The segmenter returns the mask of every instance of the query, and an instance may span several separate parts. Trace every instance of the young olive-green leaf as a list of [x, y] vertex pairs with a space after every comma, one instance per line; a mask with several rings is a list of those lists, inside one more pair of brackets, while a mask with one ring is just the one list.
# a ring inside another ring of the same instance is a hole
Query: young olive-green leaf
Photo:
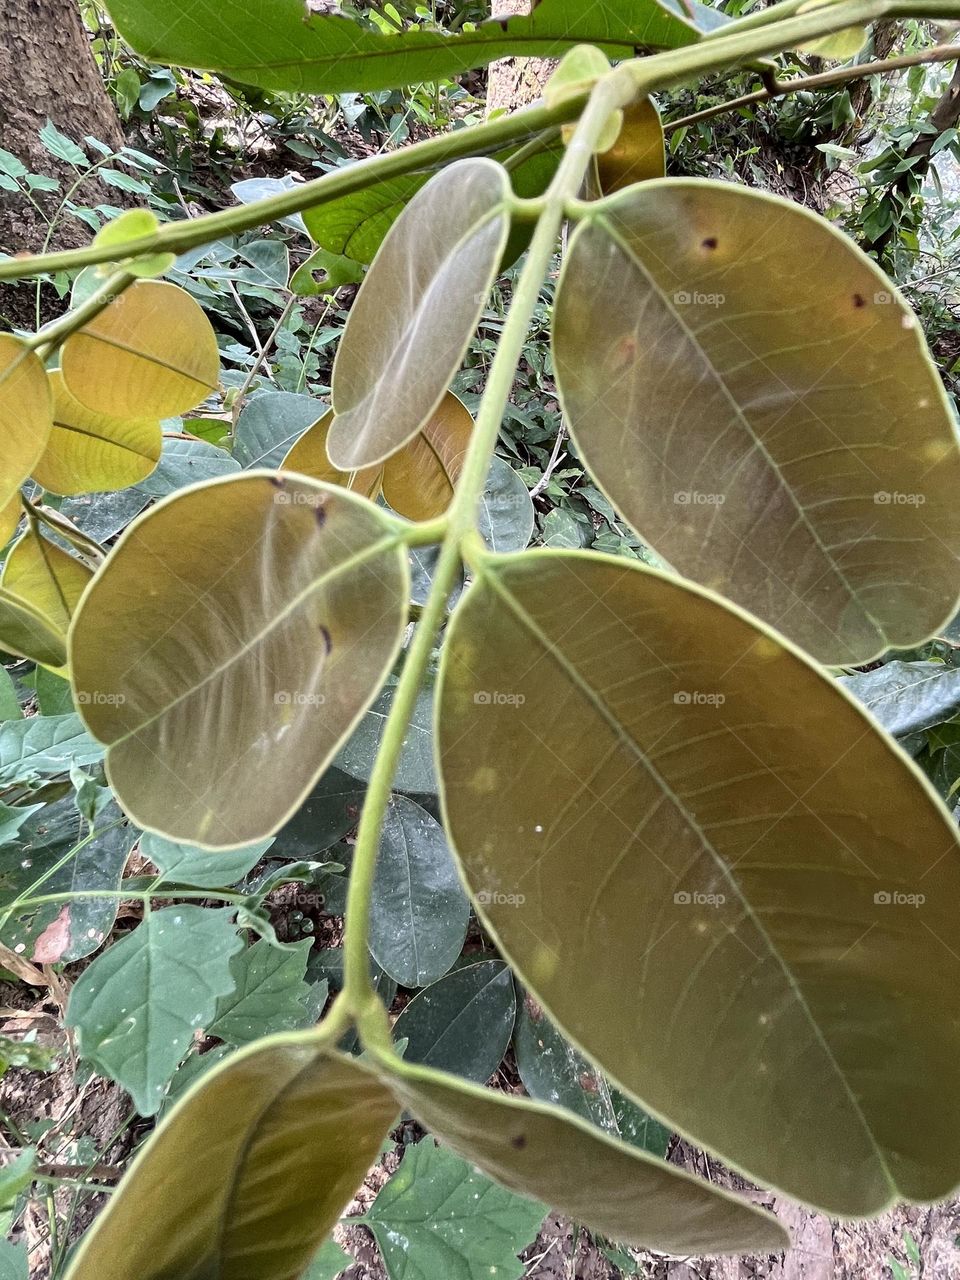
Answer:
[[459, 956], [467, 932], [469, 906], [441, 826], [425, 809], [405, 796], [394, 796], [384, 818], [371, 903], [370, 950], [382, 969], [405, 988], [424, 987], [441, 979]]
[[131, 932], [99, 955], [72, 988], [66, 1022], [77, 1031], [80, 1055], [129, 1091], [141, 1115], [154, 1115], [162, 1100], [164, 1087], [191, 1046], [193, 1034], [214, 1018], [217, 999], [234, 988], [229, 959], [243, 947], [230, 910], [178, 905], [153, 911]]
[[557, 297], [554, 350], [560, 392], [576, 446], [609, 499], [673, 567], [749, 609], [828, 664], [862, 664], [891, 647], [910, 647], [935, 631], [956, 609], [960, 521], [960, 449], [948, 404], [913, 312], [875, 264], [829, 223], [794, 203], [732, 185], [696, 179], [666, 179], [642, 184], [594, 206], [571, 240]]
[[50, 375], [54, 399], [53, 429], [44, 453], [33, 469], [32, 476], [44, 488], [56, 494], [73, 495], [124, 489], [145, 480], [154, 470], [161, 456], [162, 432], [159, 418], [120, 419], [92, 411], [78, 401], [67, 388], [59, 370]]
[[457, 396], [448, 391], [418, 434], [385, 463], [383, 475], [383, 496], [395, 511], [413, 521], [426, 521], [444, 514], [450, 504], [469, 444], [474, 425], [471, 415]]
[[529, 16], [496, 17], [459, 34], [420, 25], [401, 32], [381, 31], [338, 13], [314, 12], [300, 0], [271, 0], [271, 4], [252, 8], [247, 0], [224, 0], [215, 11], [198, 7], [193, 0], [108, 0], [111, 17], [124, 38], [151, 61], [220, 72], [234, 80], [284, 92], [335, 94], [398, 87], [416, 82], [444, 80], [502, 57], [517, 55], [555, 57], [580, 42], [601, 45], [610, 57], [633, 57], [636, 47], [675, 48], [696, 42], [699, 28], [710, 29], [695, 5], [693, 18], [651, 0], [607, 0], [601, 5], [589, 5], [580, 0], [540, 0]]
[[[948, 1195], [960, 1180], [960, 1111], [950, 1104], [960, 1073], [960, 1022], [953, 1016], [955, 980], [960, 978], [960, 842], [947, 814], [915, 767], [838, 686], [798, 650], [743, 612], [700, 588], [626, 561], [587, 553], [543, 551], [486, 560], [454, 615], [444, 652], [437, 724], [444, 820], [478, 913], [491, 936], [565, 1035], [650, 1112], [761, 1181], [835, 1214], [876, 1214], [897, 1198], [927, 1202]], [[719, 1061], [737, 1063], [718, 1098], [715, 1073]]]
[[179, 286], [155, 281], [140, 281], [118, 296], [96, 317], [66, 339], [61, 354], [61, 369], [64, 385], [76, 400], [95, 413], [126, 420], [165, 419], [194, 408], [217, 388], [220, 364], [215, 332], [199, 304]]
[[455, 1077], [391, 1058], [377, 1061], [377, 1071], [411, 1113], [457, 1154], [509, 1189], [540, 1200], [575, 1221], [616, 1240], [673, 1253], [760, 1253], [784, 1250], [790, 1239], [772, 1216], [726, 1192], [605, 1135], [569, 1112], [470, 1084]]
[[67, 660], [66, 639], [64, 632], [33, 604], [7, 591], [0, 584], [0, 649], [32, 660], [54, 669], [64, 668]]
[[296, 1280], [338, 1219], [375, 1159], [400, 1107], [389, 1089], [359, 1063], [336, 1055], [323, 1055], [305, 1036], [299, 1044], [283, 1036], [236, 1053], [200, 1079], [151, 1136], [92, 1229], [86, 1233], [65, 1280], [200, 1280]]
[[83, 592], [93, 577], [93, 571], [77, 558], [29, 527], [9, 551], [0, 576], [0, 586], [6, 594], [14, 596], [29, 605], [45, 618], [53, 630], [65, 638], [72, 617], [76, 610]]
[[281, 464], [284, 470], [293, 471], [320, 481], [349, 489], [373, 500], [380, 492], [384, 469], [379, 465], [354, 471], [342, 471], [331, 464], [327, 451], [327, 441], [334, 418], [333, 410], [328, 410], [298, 438], [284, 458]]
[[437, 175], [417, 194], [391, 228], [356, 298], [338, 349], [332, 379], [334, 417], [327, 443], [330, 461], [343, 472], [379, 464], [413, 438], [437, 408], [457, 370], [480, 317], [501, 259], [510, 225], [505, 205], [510, 191], [506, 172], [492, 160], [481, 158], [455, 163]]
[[608, 196], [639, 182], [663, 177], [665, 173], [665, 159], [664, 136], [657, 108], [648, 97], [624, 109], [622, 126], [613, 146], [595, 156], [594, 161], [595, 194]]
[[108, 745], [107, 772], [122, 804], [141, 826], [177, 840], [213, 848], [233, 847], [269, 836], [292, 815], [372, 701], [398, 652], [406, 620], [410, 585], [407, 558], [388, 516], [358, 496], [302, 478], [247, 472], [186, 490], [163, 501], [126, 531], [85, 596], [70, 633], [71, 666], [77, 703], [91, 732]]
[[18, 501], [18, 490], [44, 452], [53, 426], [53, 400], [42, 362], [27, 346], [10, 334], [0, 334], [0, 433], [3, 441], [2, 460], [0, 467], [0, 506], [3, 510], [4, 530], [9, 530], [11, 503]]

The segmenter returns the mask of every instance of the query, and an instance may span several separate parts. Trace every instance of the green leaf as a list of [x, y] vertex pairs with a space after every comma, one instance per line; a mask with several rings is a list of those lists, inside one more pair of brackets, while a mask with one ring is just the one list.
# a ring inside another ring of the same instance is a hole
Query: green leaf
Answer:
[[[158, 233], [160, 229], [159, 221], [152, 211], [145, 209], [132, 209], [126, 211], [106, 224], [94, 238], [94, 245], [120, 245]], [[121, 259], [124, 269], [133, 275], [142, 278], [149, 278], [163, 275], [176, 261], [175, 255], [170, 253], [149, 254], [133, 259]], [[114, 185], [122, 187], [134, 181], [125, 175], [100, 169], [97, 176], [102, 179], [109, 178]], [[144, 189], [144, 184], [136, 182], [131, 189], [138, 191]], [[139, 93], [139, 79], [133, 71], [137, 89]], [[150, 187], [145, 187], [146, 192], [150, 193]]]
[[960, 551], [960, 452], [948, 403], [913, 312], [878, 267], [827, 221], [788, 201], [724, 182], [666, 178], [644, 183], [591, 207], [571, 241], [557, 295], [553, 351], [563, 405], [578, 451], [613, 504], [670, 565], [760, 616], [829, 665], [860, 665], [893, 647], [910, 647], [936, 631], [957, 610], [956, 559]]
[[532, 537], [535, 524], [535, 510], [527, 488], [522, 479], [504, 459], [494, 456], [481, 498], [478, 515], [479, 532], [490, 549], [500, 553], [519, 551], [527, 547]]
[[[13, 679], [5, 667], [0, 667], [0, 721], [21, 719], [23, 713]], [[51, 679], [57, 679], [43, 668], [39, 668], [37, 672], [39, 685], [39, 678], [41, 671], [50, 676]], [[48, 713], [44, 709], [41, 703], [41, 712]]]
[[[425, 688], [418, 695], [392, 784], [397, 790], [419, 794], [435, 794], [438, 787], [433, 754], [433, 689]], [[365, 782], [369, 781], [379, 750], [395, 691], [395, 686], [390, 686], [381, 693], [336, 758], [336, 766], [349, 775]]]
[[82, 1242], [65, 1280], [158, 1280], [162, 1277], [215, 1277], [219, 1280], [269, 1280], [300, 1276], [354, 1195], [400, 1111], [389, 1089], [356, 1060], [320, 1053], [311, 1032], [298, 1044], [266, 1041], [232, 1055], [201, 1079], [148, 1140], [116, 1193]]
[[556, 57], [580, 42], [600, 45], [610, 57], [632, 57], [637, 46], [676, 49], [698, 39], [693, 23], [651, 0], [609, 0], [601, 7], [584, 6], [580, 0], [541, 0], [532, 15], [495, 19], [455, 35], [440, 29], [416, 28], [401, 33], [378, 31], [339, 14], [305, 12], [301, 0], [275, 0], [267, 10], [253, 9], [243, 0], [226, 0], [215, 16], [185, 0], [156, 0], [146, 9], [138, 0], [110, 0], [108, 9], [121, 35], [150, 61], [216, 71], [233, 79], [277, 91], [332, 94], [390, 88], [417, 82], [447, 79], [500, 58], [514, 55]]
[[299, 478], [249, 471], [175, 495], [158, 504], [123, 535], [84, 598], [71, 630], [71, 673], [85, 720], [93, 733], [108, 744], [107, 775], [125, 808], [143, 828], [208, 848], [232, 848], [271, 835], [295, 812], [373, 699], [397, 655], [407, 618], [410, 571], [389, 516], [353, 494]]
[[370, 950], [381, 968], [405, 988], [423, 987], [440, 979], [450, 969], [462, 949], [469, 918], [469, 906], [440, 824], [422, 807], [406, 797], [394, 796], [389, 805], [382, 830], [371, 904], [370, 927]]
[[36, 672], [36, 693], [40, 713], [44, 716], [57, 716], [71, 714], [74, 707], [70, 682], [44, 667], [37, 667]]
[[660, 1157], [665, 1156], [671, 1136], [670, 1130], [648, 1115], [609, 1084], [576, 1049], [566, 1041], [532, 998], [527, 996], [520, 1004], [514, 1041], [517, 1070], [530, 1096], [538, 1100], [558, 1104], [615, 1137]]
[[353, 1258], [342, 1250], [334, 1240], [330, 1239], [325, 1242], [304, 1273], [303, 1280], [334, 1280], [353, 1262]]
[[28, 1280], [29, 1268], [29, 1257], [26, 1244], [22, 1243], [16, 1244], [3, 1238], [0, 1242], [0, 1280]]
[[0, 587], [0, 648], [6, 651], [55, 668], [62, 668], [66, 662], [66, 641], [64, 633], [30, 601], [23, 599]]
[[486, 158], [458, 162], [441, 171], [415, 196], [391, 228], [355, 300], [337, 352], [332, 379], [334, 417], [327, 443], [330, 461], [343, 472], [380, 463], [412, 439], [429, 420], [458, 369], [480, 317], [504, 249], [510, 222], [505, 208], [510, 189], [505, 170]]
[[338, 769], [331, 767], [324, 774], [298, 811], [278, 833], [276, 839], [276, 853], [286, 858], [309, 858], [330, 848], [358, 824], [366, 787]]
[[510, 970], [499, 960], [484, 960], [457, 969], [421, 991], [404, 1009], [394, 1024], [394, 1040], [408, 1039], [405, 1060], [441, 1068], [458, 1076], [482, 1083], [492, 1076], [502, 1060], [510, 1041], [516, 1016], [516, 998]]
[[441, 1275], [449, 1280], [518, 1280], [524, 1273], [524, 1265], [517, 1256], [535, 1237], [547, 1211], [546, 1206], [518, 1196], [491, 1181], [453, 1153], [437, 1147], [429, 1137], [405, 1149], [402, 1162], [362, 1219], [375, 1237], [391, 1280], [430, 1280]]
[[892, 661], [872, 671], [839, 678], [838, 683], [865, 706], [887, 731], [897, 737], [904, 737], [949, 720], [960, 712], [960, 670], [935, 662], [910, 662]]
[[81, 766], [95, 763], [103, 757], [104, 747], [87, 734], [78, 714], [56, 716], [36, 716], [21, 720], [0, 723], [0, 786], [29, 781], [37, 777], [67, 773], [73, 763]]
[[226, 849], [213, 853], [188, 844], [177, 843], [150, 832], [143, 834], [140, 844], [140, 852], [154, 864], [165, 881], [205, 888], [220, 888], [235, 884], [252, 870], [275, 842], [269, 839], [235, 849]]
[[308, 939], [287, 950], [279, 950], [262, 939], [233, 957], [229, 965], [235, 984], [234, 990], [218, 999], [214, 1020], [206, 1027], [206, 1033], [234, 1045], [244, 1045], [269, 1034], [302, 1027], [306, 1021], [304, 1000], [310, 995], [310, 989], [303, 979], [312, 940]]
[[363, 278], [363, 269], [348, 257], [331, 253], [319, 247], [291, 276], [289, 289], [300, 296], [315, 296], [334, 292], [346, 284], [359, 284]]
[[[480, 563], [477, 580], [455, 611], [442, 658], [438, 740], [445, 824], [482, 924], [562, 1032], [647, 1110], [764, 1183], [837, 1214], [878, 1213], [895, 1198], [933, 1200], [957, 1184], [960, 1162], [941, 1101], [960, 1049], [942, 969], [944, 951], [959, 951], [960, 847], [956, 830], [924, 778], [832, 680], [774, 632], [705, 591], [632, 562], [590, 554], [541, 551]], [[714, 1072], [722, 1060], [742, 1065], [724, 1081], [723, 1106], [717, 1106]], [[782, 1098], [804, 1123], [785, 1125]]]
[[136, 929], [95, 959], [72, 989], [66, 1021], [77, 1030], [79, 1051], [94, 1067], [129, 1091], [141, 1115], [155, 1114], [162, 1100], [164, 1088], [190, 1046], [194, 1033], [214, 1018], [217, 999], [234, 989], [229, 960], [243, 945], [233, 922], [234, 910], [180, 905], [152, 911]]
[[159, 462], [151, 475], [137, 486], [137, 492], [149, 498], [162, 498], [192, 484], [219, 479], [240, 471], [240, 465], [225, 449], [202, 440], [169, 438], [164, 440]]
[[772, 1216], [712, 1185], [609, 1137], [568, 1112], [474, 1085], [403, 1061], [377, 1059], [377, 1070], [409, 1111], [458, 1155], [512, 1191], [541, 1200], [554, 1210], [610, 1238], [661, 1251], [680, 1254], [757, 1253], [781, 1252], [790, 1239]]
[[[81, 820], [73, 795], [24, 811], [29, 815], [15, 839], [0, 849], [0, 900], [8, 903], [42, 879], [37, 894], [94, 893], [99, 890], [114, 894], [119, 890], [122, 872], [139, 832], [124, 821], [118, 807], [110, 802], [96, 816], [95, 827], [99, 834], [70, 858], [71, 849], [91, 832], [89, 825]], [[83, 896], [68, 902], [45, 903], [23, 909], [3, 927], [3, 943], [37, 964], [73, 963], [99, 949], [112, 930], [120, 903], [119, 898]]]
[[279, 467], [297, 439], [323, 415], [325, 407], [313, 397], [286, 392], [262, 391], [249, 398], [239, 418], [234, 439], [233, 456], [244, 469], [258, 467], [272, 468]]
[[372, 262], [391, 227], [409, 202], [430, 179], [430, 174], [411, 174], [387, 179], [362, 190], [317, 206], [304, 212], [304, 221], [313, 240], [326, 251], [366, 265]]
[[39, 139], [46, 150], [56, 158], [64, 161], [78, 168], [89, 168], [89, 162], [84, 152], [78, 145], [62, 132], [49, 119], [39, 132]]
[[9, 1209], [14, 1203], [18, 1194], [31, 1183], [36, 1163], [36, 1148], [29, 1147], [21, 1150], [12, 1160], [0, 1167], [0, 1209]]
[[0, 477], [0, 509], [7, 507], [11, 500], [19, 500], [18, 491], [44, 452], [53, 427], [53, 400], [43, 364], [33, 352], [11, 334], [0, 334], [0, 432], [4, 441]]

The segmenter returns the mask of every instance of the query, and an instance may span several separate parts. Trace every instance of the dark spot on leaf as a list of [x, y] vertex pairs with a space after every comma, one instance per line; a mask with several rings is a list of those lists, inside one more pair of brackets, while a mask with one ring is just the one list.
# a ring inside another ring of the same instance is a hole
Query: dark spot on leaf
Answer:
[[858, 293], [853, 295], [853, 306], [858, 309], [864, 307], [866, 304], [864, 297]]
[[326, 512], [323, 504], [318, 504], [314, 509], [315, 513], [315, 517], [318, 527], [323, 528], [326, 520]]
[[325, 626], [321, 625], [320, 630], [324, 643], [327, 655], [329, 655], [332, 650], [332, 639], [329, 631]]
[[278, 489], [286, 489], [286, 481], [283, 477], [277, 476], [269, 476], [269, 483]]
[[521, 1150], [525, 1148], [527, 1144], [527, 1140], [524, 1134], [516, 1134], [511, 1140], [511, 1146], [517, 1150]]
[[718, 241], [716, 237], [707, 237], [702, 242], [702, 246], [704, 249], [713, 250], [718, 247]]
[[582, 1072], [578, 1078], [578, 1083], [583, 1091], [589, 1093], [599, 1093], [599, 1083], [597, 1077], [587, 1072]]

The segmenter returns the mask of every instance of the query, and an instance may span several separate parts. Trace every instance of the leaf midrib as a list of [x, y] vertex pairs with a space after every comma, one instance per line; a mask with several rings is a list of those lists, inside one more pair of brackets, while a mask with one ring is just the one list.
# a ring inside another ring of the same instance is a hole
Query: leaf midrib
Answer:
[[771, 957], [777, 962], [853, 1109], [874, 1152], [885, 1180], [895, 1197], [899, 1189], [862, 1109], [795, 977], [747, 898], [726, 861], [703, 830], [694, 815], [647, 756], [639, 744], [611, 711], [601, 696], [557, 645], [552, 642], [505, 584], [500, 581], [495, 570], [486, 565], [478, 576], [490, 587], [520, 623], [582, 694], [596, 712], [628, 748], [710, 855], [724, 879], [730, 886], [751, 922], [767, 946]]

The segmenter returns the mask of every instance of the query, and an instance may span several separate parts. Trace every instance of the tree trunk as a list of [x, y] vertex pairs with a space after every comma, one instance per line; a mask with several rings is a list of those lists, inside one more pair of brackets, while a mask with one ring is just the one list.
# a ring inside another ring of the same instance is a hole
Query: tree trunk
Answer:
[[[546, 82], [558, 64], [555, 59], [512, 57], [499, 60], [489, 67], [486, 110], [488, 115], [497, 110], [514, 111], [533, 102], [541, 96]], [[532, 0], [492, 0], [492, 16], [501, 17], [530, 14]]]
[[[82, 144], [83, 136], [91, 135], [116, 150], [124, 144], [120, 125], [91, 52], [90, 43], [75, 0], [0, 0], [0, 145], [23, 162], [31, 172], [58, 179], [66, 187], [78, 176], [72, 167], [48, 154], [37, 136], [49, 117], [60, 131]], [[0, 189], [0, 249], [9, 253], [39, 250], [47, 234], [48, 223], [23, 195]], [[54, 226], [50, 247], [69, 248], [86, 242], [91, 235], [89, 227], [67, 214]], [[23, 324], [21, 300], [33, 290], [0, 287], [0, 316]], [[36, 193], [34, 198], [48, 216], [54, 213], [62, 198], [62, 192]], [[88, 189], [77, 192], [78, 204], [95, 203], [105, 198], [105, 189], [91, 183]], [[112, 203], [121, 203], [113, 192]]]

